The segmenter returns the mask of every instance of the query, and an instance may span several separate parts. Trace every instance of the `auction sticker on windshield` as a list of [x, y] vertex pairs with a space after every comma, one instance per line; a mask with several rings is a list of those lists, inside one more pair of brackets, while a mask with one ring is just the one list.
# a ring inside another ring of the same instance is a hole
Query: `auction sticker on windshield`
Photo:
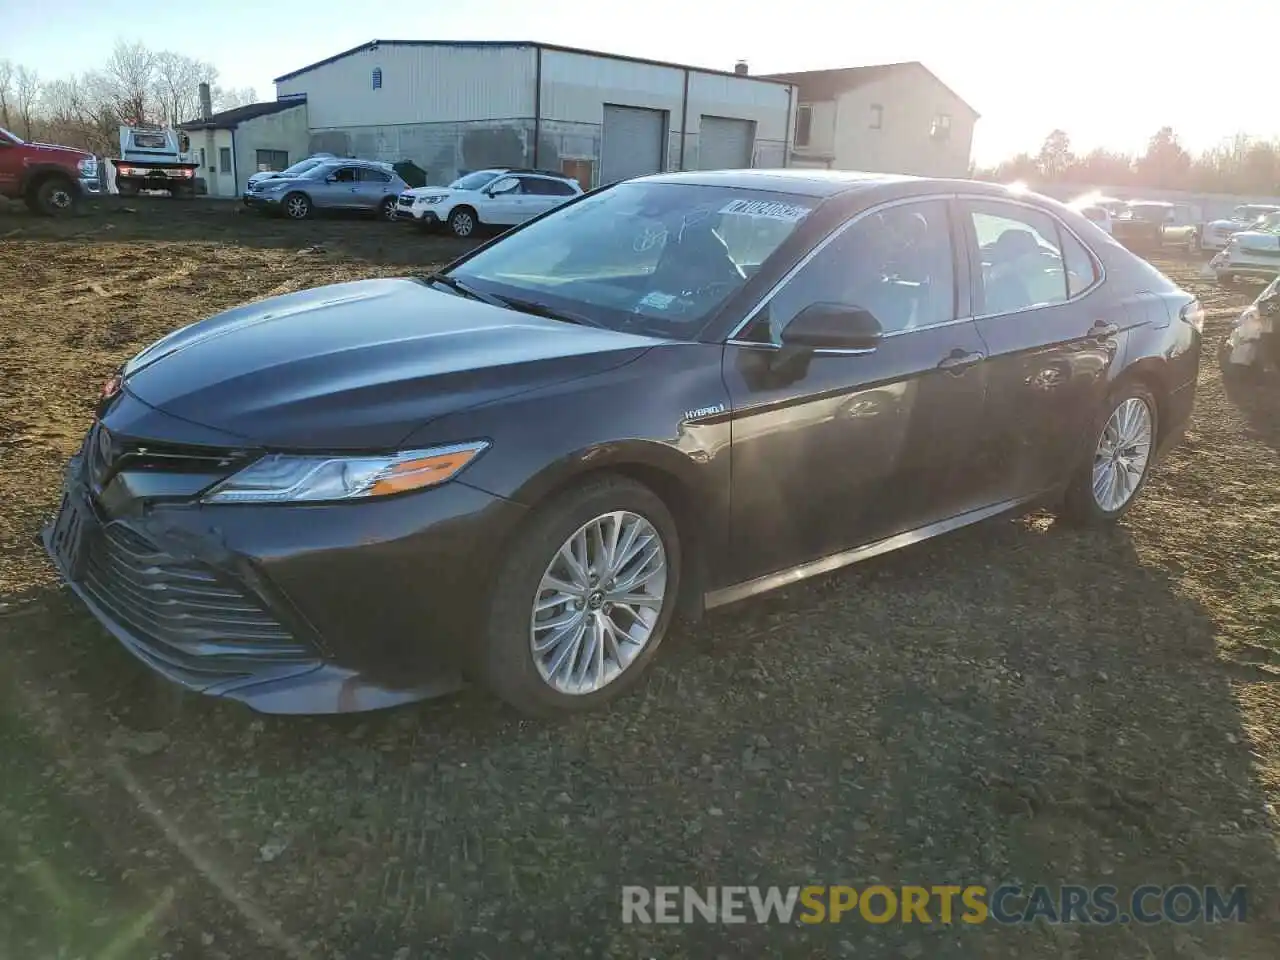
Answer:
[[779, 220], [796, 224], [811, 212], [808, 207], [773, 201], [734, 199], [725, 204], [719, 212], [723, 214], [737, 214]]

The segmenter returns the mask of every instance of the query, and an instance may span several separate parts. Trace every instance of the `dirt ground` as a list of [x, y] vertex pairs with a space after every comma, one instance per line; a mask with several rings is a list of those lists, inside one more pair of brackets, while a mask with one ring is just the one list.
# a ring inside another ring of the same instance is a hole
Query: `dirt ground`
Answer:
[[[1068, 531], [1045, 514], [992, 522], [728, 609], [674, 635], [645, 687], [606, 713], [554, 724], [523, 722], [477, 692], [374, 716], [281, 720], [183, 694], [152, 678], [59, 587], [34, 537], [56, 500], [60, 469], [87, 427], [96, 387], [116, 365], [166, 331], [242, 301], [335, 280], [423, 270], [462, 251], [456, 243], [383, 223], [329, 220], [302, 225], [261, 219], [213, 202], [105, 205], [63, 223], [0, 210], [0, 958], [244, 958], [761, 957], [1274, 958], [1277, 954], [1277, 802], [1280, 768], [1280, 385], [1224, 385], [1213, 352], [1250, 291], [1222, 291], [1191, 262], [1160, 263], [1209, 307], [1196, 421], [1127, 521], [1110, 533]], [[873, 925], [859, 918], [828, 926], [623, 926], [621, 884], [892, 884], [1247, 885], [1247, 923], [1138, 926]]]

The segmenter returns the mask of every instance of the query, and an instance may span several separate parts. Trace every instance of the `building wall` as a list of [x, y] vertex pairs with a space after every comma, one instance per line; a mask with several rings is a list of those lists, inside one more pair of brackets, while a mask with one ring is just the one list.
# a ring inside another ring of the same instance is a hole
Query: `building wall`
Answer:
[[[362, 50], [277, 84], [277, 96], [307, 93], [310, 122], [314, 130], [533, 117], [535, 48], [528, 46], [497, 47], [459, 44], [435, 46], [388, 45]], [[373, 88], [373, 70], [381, 69], [382, 88]]]
[[310, 155], [310, 134], [308, 124], [308, 108], [304, 103], [291, 109], [242, 122], [235, 131], [235, 189], [231, 196], [237, 196], [243, 191], [249, 177], [258, 171], [257, 154], [258, 149], [286, 151], [291, 164]]
[[[591, 163], [591, 186], [598, 185], [603, 116], [605, 103], [662, 110], [668, 113], [667, 169], [680, 169], [685, 69], [548, 49], [542, 51], [540, 99], [536, 98], [537, 47], [462, 46], [388, 46], [363, 50], [278, 83], [276, 95], [307, 94], [311, 132], [309, 150], [390, 161], [410, 160], [427, 170], [429, 183], [446, 183], [463, 171], [502, 165], [568, 169], [578, 160]], [[755, 166], [786, 165], [791, 88], [774, 82], [690, 71], [684, 168], [697, 168], [697, 129], [702, 114], [752, 120], [756, 125]], [[382, 89], [373, 89], [373, 69], [381, 69]], [[534, 125], [535, 109], [541, 112], [541, 123]]]
[[[975, 116], [967, 105], [921, 68], [891, 72], [877, 80], [844, 92], [836, 101], [815, 104], [810, 146], [796, 149], [797, 156], [833, 157], [833, 168], [918, 175], [966, 177], [968, 170]], [[940, 141], [931, 136], [932, 121], [940, 114], [951, 116], [950, 138]], [[880, 105], [880, 129], [872, 128], [873, 108]]]

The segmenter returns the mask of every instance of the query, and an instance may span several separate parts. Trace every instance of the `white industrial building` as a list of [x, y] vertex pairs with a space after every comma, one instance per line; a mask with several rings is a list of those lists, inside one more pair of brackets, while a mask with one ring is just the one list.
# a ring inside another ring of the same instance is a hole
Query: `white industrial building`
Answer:
[[787, 166], [797, 93], [791, 83], [747, 75], [745, 64], [727, 72], [529, 42], [458, 42], [376, 40], [276, 78], [277, 99], [306, 98], [311, 151], [395, 162], [409, 160], [426, 170], [429, 183], [446, 183], [466, 171], [495, 166], [521, 166], [560, 170], [578, 179], [584, 188], [659, 171]]

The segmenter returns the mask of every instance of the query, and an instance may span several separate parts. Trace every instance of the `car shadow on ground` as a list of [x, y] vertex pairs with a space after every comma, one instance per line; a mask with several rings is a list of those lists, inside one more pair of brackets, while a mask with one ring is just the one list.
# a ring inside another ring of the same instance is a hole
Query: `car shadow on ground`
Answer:
[[[0, 875], [0, 899], [11, 907], [0, 932], [32, 956], [66, 947], [72, 955], [133, 936], [125, 955], [350, 957], [591, 955], [596, 956], [885, 956], [971, 957], [1274, 956], [1272, 892], [1280, 880], [1266, 813], [1230, 680], [1215, 660], [1215, 624], [1162, 570], [1140, 561], [1125, 530], [1080, 533], [1038, 516], [989, 523], [725, 610], [675, 632], [645, 687], [605, 712], [555, 723], [522, 721], [478, 692], [377, 715], [282, 719], [179, 693], [151, 677], [85, 615], [64, 589], [39, 588], [0, 607], [0, 719], [0, 837], [20, 869]], [[623, 926], [620, 884], [871, 884], [1115, 884], [1124, 894], [1138, 884], [1247, 885], [1249, 923], [1107, 926], [891, 924]]]
[[1222, 364], [1222, 383], [1227, 397], [1245, 420], [1248, 434], [1268, 445], [1272, 450], [1280, 452], [1280, 376], [1274, 371], [1263, 371], [1256, 368], [1230, 364]]

